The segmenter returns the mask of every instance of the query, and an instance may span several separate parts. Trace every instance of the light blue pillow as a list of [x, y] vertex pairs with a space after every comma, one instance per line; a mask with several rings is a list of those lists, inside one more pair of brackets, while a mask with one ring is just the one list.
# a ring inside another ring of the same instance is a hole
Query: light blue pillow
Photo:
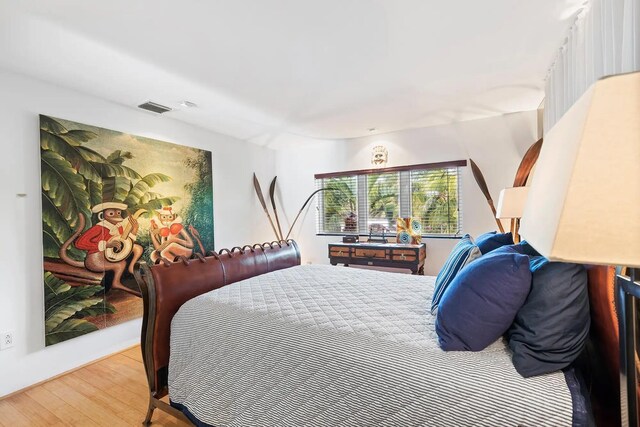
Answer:
[[461, 269], [471, 262], [482, 255], [478, 247], [473, 242], [470, 235], [466, 234], [454, 248], [439, 273], [436, 279], [434, 292], [431, 307], [431, 313], [435, 314], [438, 306], [447, 288]]

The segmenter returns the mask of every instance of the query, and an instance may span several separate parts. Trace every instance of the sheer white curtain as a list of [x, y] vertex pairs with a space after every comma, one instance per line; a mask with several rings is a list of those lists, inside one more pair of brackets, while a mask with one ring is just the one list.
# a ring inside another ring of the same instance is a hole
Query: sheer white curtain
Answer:
[[544, 128], [545, 132], [551, 128], [595, 80], [604, 76], [640, 70], [640, 0], [589, 0], [578, 14], [550, 69], [546, 80], [545, 95]]

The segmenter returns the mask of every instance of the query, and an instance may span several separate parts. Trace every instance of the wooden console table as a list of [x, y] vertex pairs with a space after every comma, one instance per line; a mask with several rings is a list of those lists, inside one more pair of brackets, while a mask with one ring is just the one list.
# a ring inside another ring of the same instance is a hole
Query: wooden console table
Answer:
[[413, 274], [424, 274], [424, 264], [426, 257], [426, 248], [424, 243], [417, 245], [390, 243], [383, 244], [379, 243], [330, 243], [328, 247], [330, 262], [332, 265], [343, 264], [347, 267], [349, 264], [410, 269]]

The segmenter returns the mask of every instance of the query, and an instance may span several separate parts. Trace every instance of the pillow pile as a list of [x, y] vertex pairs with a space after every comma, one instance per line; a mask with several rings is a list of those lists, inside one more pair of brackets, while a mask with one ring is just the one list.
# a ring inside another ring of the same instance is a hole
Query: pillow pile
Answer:
[[435, 287], [431, 307], [431, 313], [435, 314], [441, 299], [447, 288], [461, 269], [477, 258], [481, 256], [480, 250], [473, 242], [470, 235], [466, 234], [454, 248], [445, 263], [438, 275], [435, 282]]
[[[517, 371], [524, 377], [546, 374], [565, 368], [577, 359], [587, 340], [590, 322], [587, 277], [585, 267], [577, 264], [550, 262], [525, 241], [514, 245], [510, 233], [499, 234], [492, 232], [481, 235], [474, 245], [468, 234], [455, 248], [437, 279], [434, 300], [437, 311], [436, 330], [441, 348], [446, 351], [455, 350], [479, 351], [485, 348], [506, 333], [512, 353], [512, 361]], [[475, 250], [482, 252], [483, 256], [473, 262], [477, 255], [464, 263], [460, 260]], [[444, 286], [438, 287], [438, 279], [443, 279]], [[460, 267], [454, 270], [453, 265]]]
[[529, 267], [529, 257], [520, 253], [510, 245], [494, 250], [466, 266], [453, 280], [440, 301], [436, 321], [436, 329], [440, 347], [446, 351], [466, 350], [480, 351], [501, 337], [509, 328], [528, 295], [531, 287], [531, 273]]
[[514, 243], [512, 233], [498, 233], [495, 231], [480, 235], [476, 240], [476, 244], [480, 250], [483, 256], [484, 255], [500, 247], [507, 245], [513, 245]]

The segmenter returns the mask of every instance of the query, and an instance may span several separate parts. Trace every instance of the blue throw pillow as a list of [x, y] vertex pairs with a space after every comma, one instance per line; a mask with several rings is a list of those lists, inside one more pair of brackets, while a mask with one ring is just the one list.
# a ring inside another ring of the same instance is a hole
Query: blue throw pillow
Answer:
[[481, 252], [473, 242], [469, 234], [466, 234], [454, 248], [436, 278], [434, 292], [432, 299], [431, 312], [434, 315], [444, 293], [449, 285], [453, 280], [460, 270], [472, 261], [481, 256]]
[[531, 291], [508, 332], [509, 346], [513, 352], [512, 361], [517, 371], [524, 377], [529, 377], [553, 372], [564, 368], [575, 360], [583, 349], [588, 336], [590, 321], [587, 275], [586, 269], [581, 265], [548, 261], [533, 272]]
[[458, 351], [462, 350], [481, 351], [502, 336], [510, 327], [518, 311], [523, 305], [531, 288], [531, 274], [529, 268], [529, 257], [521, 254], [509, 247], [503, 247], [483, 256], [462, 270], [444, 294], [439, 306], [436, 321], [436, 330], [440, 347], [446, 351]]
[[542, 255], [525, 240], [524, 240], [517, 244], [520, 249], [521, 253], [523, 253], [530, 256], [540, 256]]
[[500, 247], [507, 245], [513, 245], [514, 243], [513, 238], [511, 233], [497, 233], [494, 231], [480, 235], [475, 242], [478, 247], [483, 255], [484, 255]]
[[531, 246], [525, 241], [523, 241], [518, 244], [503, 246], [503, 248], [508, 247], [512, 248], [519, 253], [530, 256], [530, 271], [533, 273], [541, 268], [548, 263], [550, 263], [548, 259], [542, 256]]

